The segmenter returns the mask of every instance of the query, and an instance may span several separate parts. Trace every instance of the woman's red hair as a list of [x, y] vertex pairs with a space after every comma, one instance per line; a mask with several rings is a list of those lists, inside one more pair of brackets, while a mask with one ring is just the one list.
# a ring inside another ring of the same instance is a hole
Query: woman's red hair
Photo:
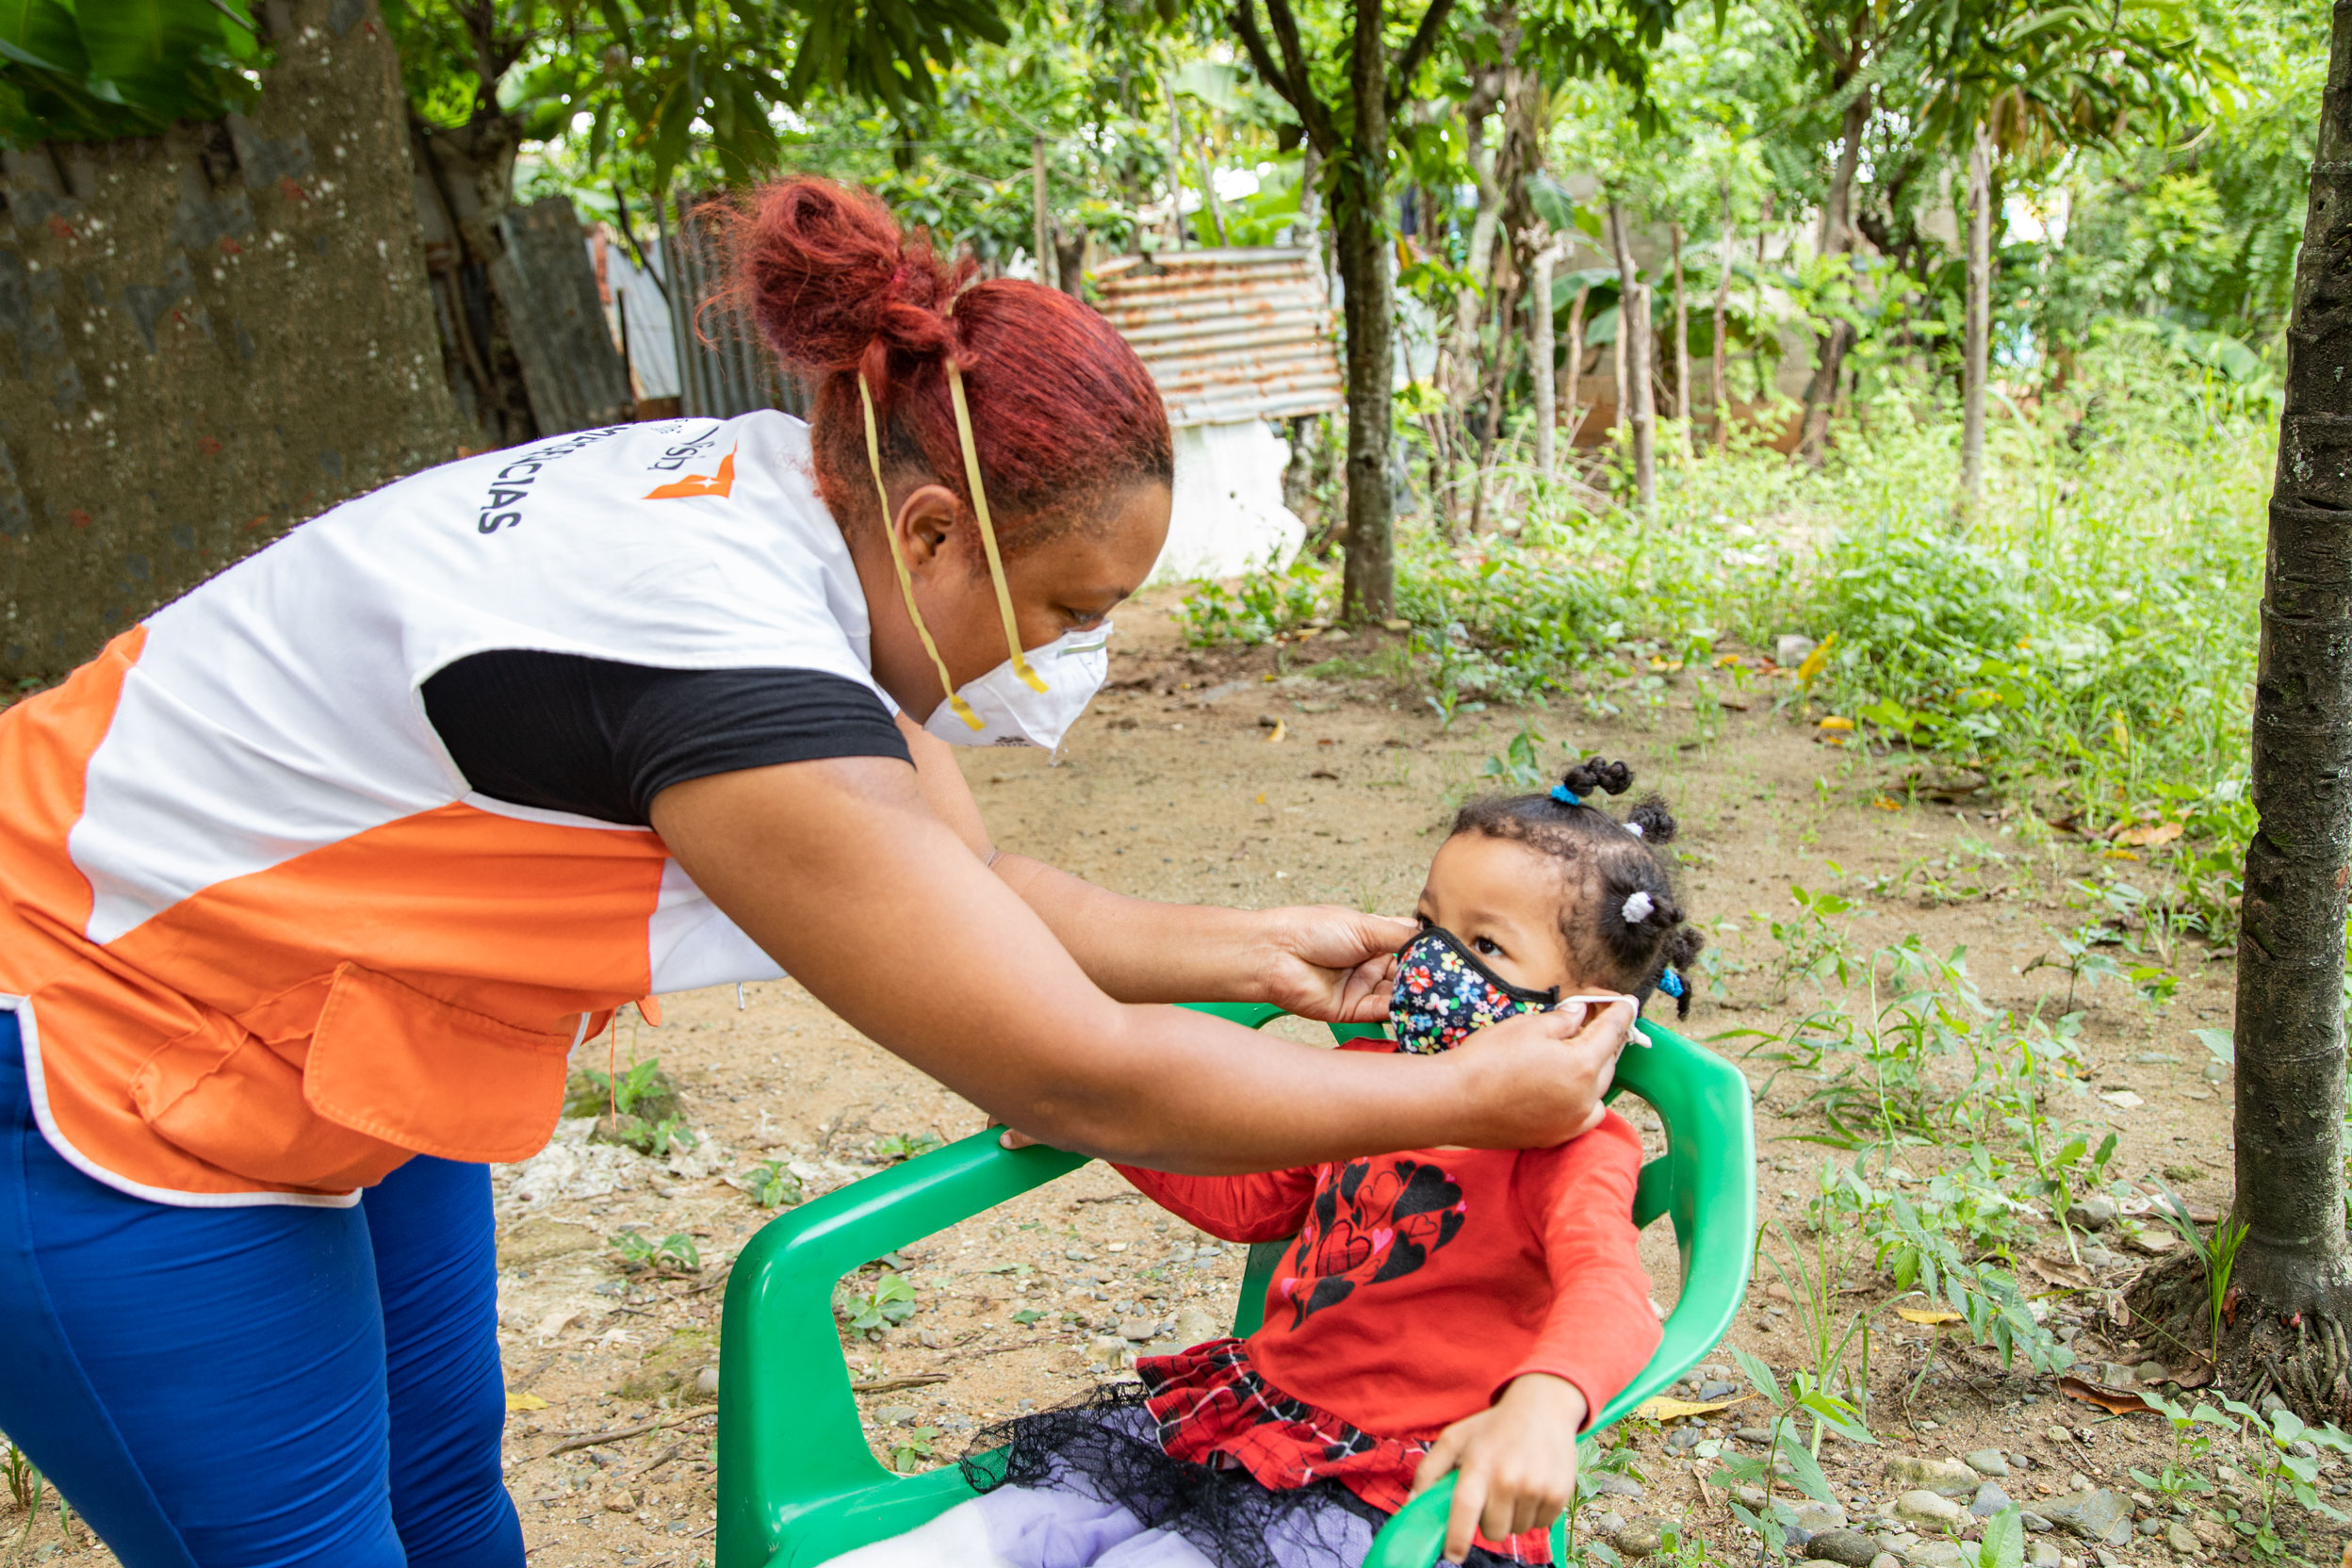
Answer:
[[1064, 293], [1013, 279], [970, 284], [973, 263], [943, 261], [923, 230], [904, 231], [874, 196], [815, 178], [798, 176], [759, 188], [732, 217], [733, 302], [750, 316], [781, 360], [811, 375], [817, 480], [837, 518], [863, 518], [874, 510], [857, 377], [862, 371], [874, 398], [886, 469], [916, 467], [971, 502], [944, 367], [950, 355], [963, 375], [983, 480], [1008, 551], [1088, 521], [1087, 513], [1139, 482], [1173, 483], [1172, 443], [1163, 402], [1149, 372], [1122, 337], [1095, 311]]

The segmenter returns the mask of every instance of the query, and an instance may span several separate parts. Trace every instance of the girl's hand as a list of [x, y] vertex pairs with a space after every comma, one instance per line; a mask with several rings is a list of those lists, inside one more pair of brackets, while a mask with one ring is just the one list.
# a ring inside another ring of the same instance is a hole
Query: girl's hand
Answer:
[[1637, 1017], [1633, 998], [1625, 997], [1621, 1004], [1564, 1006], [1555, 1011], [1523, 1013], [1476, 1031], [1443, 1058], [1462, 1079], [1474, 1112], [1490, 1129], [1473, 1146], [1495, 1149], [1547, 1147], [1582, 1135], [1599, 1123], [1605, 1112], [1602, 1100], [1613, 1080], [1614, 1065]]
[[1293, 906], [1262, 911], [1256, 1000], [1274, 1004], [1298, 1016], [1328, 1022], [1378, 1022], [1387, 1019], [1395, 953], [1412, 939], [1418, 926], [1411, 920], [1373, 915], [1339, 906]]
[[1444, 1560], [1458, 1564], [1465, 1560], [1476, 1530], [1496, 1544], [1527, 1530], [1550, 1525], [1574, 1501], [1578, 1435], [1589, 1411], [1583, 1395], [1566, 1380], [1544, 1373], [1517, 1377], [1493, 1407], [1447, 1427], [1432, 1446], [1416, 1472], [1413, 1494], [1417, 1496], [1453, 1471], [1460, 1471], [1449, 1517]]

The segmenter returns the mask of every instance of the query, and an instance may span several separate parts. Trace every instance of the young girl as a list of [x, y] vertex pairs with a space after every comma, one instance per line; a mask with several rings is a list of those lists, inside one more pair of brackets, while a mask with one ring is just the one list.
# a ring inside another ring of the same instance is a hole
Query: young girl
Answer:
[[[1080, 1405], [1021, 1417], [984, 1434], [974, 1450], [1010, 1449], [1003, 1482], [917, 1530], [835, 1560], [835, 1568], [1353, 1568], [1389, 1516], [1418, 1490], [1460, 1470], [1446, 1557], [1451, 1561], [1548, 1563], [1548, 1527], [1573, 1496], [1577, 1432], [1642, 1367], [1659, 1339], [1630, 1214], [1642, 1150], [1628, 1123], [1610, 1112], [1572, 1142], [1543, 1151], [1425, 1150], [1255, 1176], [1192, 1177], [1119, 1168], [1142, 1192], [1205, 1232], [1237, 1242], [1289, 1238], [1257, 1332], [1138, 1362], [1139, 1387], [1107, 1390]], [[1594, 801], [1630, 787], [1625, 763], [1586, 761], [1547, 793], [1478, 800], [1461, 810], [1431, 865], [1418, 906], [1422, 933], [1396, 956], [1391, 1009], [1394, 1038], [1353, 1041], [1340, 1049], [1442, 1053], [1477, 1029], [1523, 1011], [1642, 1002], [1661, 988], [1688, 1012], [1682, 969], [1702, 945], [1674, 899], [1661, 849], [1675, 825], [1654, 794], [1620, 822]]]

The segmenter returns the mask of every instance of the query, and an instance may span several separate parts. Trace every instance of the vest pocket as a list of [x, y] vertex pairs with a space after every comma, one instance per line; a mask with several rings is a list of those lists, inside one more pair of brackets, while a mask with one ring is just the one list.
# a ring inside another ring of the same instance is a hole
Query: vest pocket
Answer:
[[133, 1102], [151, 1129], [183, 1152], [232, 1174], [272, 1185], [341, 1192], [374, 1184], [416, 1152], [477, 1163], [520, 1160], [543, 1147], [559, 1119], [573, 1034], [530, 1030], [437, 999], [388, 975], [348, 963], [336, 969], [305, 1050], [300, 1037], [271, 1044], [218, 1015], [157, 1051], [131, 1080]]
[[216, 1018], [157, 1050], [134, 1075], [129, 1087], [136, 1108], [154, 1133], [193, 1158], [241, 1178], [273, 1186], [343, 1192], [376, 1183], [407, 1159], [410, 1152], [324, 1119], [305, 1102], [302, 1069], [227, 1019]]
[[312, 1037], [302, 1087], [310, 1107], [332, 1123], [408, 1151], [475, 1164], [524, 1159], [544, 1146], [561, 1116], [568, 1059], [577, 1030], [555, 1033], [528, 1029], [433, 997], [389, 975], [347, 963], [340, 967]]

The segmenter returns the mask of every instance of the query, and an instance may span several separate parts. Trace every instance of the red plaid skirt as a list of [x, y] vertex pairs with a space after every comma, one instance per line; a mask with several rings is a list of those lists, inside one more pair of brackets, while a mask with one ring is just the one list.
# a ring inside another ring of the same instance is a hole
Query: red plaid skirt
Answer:
[[[1369, 1506], [1393, 1515], [1409, 1499], [1414, 1474], [1431, 1444], [1429, 1439], [1378, 1438], [1318, 1408], [1284, 1395], [1255, 1372], [1244, 1342], [1227, 1337], [1168, 1356], [1142, 1358], [1136, 1367], [1163, 1449], [1176, 1459], [1215, 1466], [1240, 1466], [1270, 1490], [1290, 1490], [1332, 1478]], [[1549, 1528], [1539, 1527], [1497, 1544], [1479, 1534], [1475, 1544], [1511, 1562], [1550, 1564]]]

